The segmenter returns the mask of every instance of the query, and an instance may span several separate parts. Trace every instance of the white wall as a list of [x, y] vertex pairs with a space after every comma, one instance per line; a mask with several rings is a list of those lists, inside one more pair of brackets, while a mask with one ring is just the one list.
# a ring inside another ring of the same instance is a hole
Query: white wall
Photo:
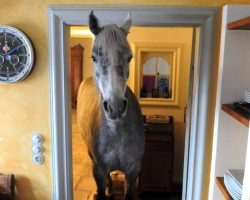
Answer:
[[224, 6], [223, 12], [221, 42], [220, 59], [216, 106], [215, 122], [214, 131], [213, 152], [209, 199], [218, 200], [223, 199], [220, 192], [215, 184], [215, 176], [223, 176], [226, 169], [236, 169], [238, 168], [245, 169], [245, 163], [248, 135], [248, 128], [243, 125], [221, 110], [221, 104], [226, 103], [231, 103], [242, 99], [242, 91], [245, 89], [250, 89], [250, 31], [234, 30], [227, 30], [227, 24], [232, 21], [249, 16], [250, 10], [250, 5], [240, 6]]
[[[242, 194], [242, 199], [245, 200], [250, 200], [250, 135], [249, 137], [250, 133], [250, 129], [248, 131], [248, 144], [249, 144], [247, 148], [246, 158], [245, 167], [245, 171], [243, 183], [244, 186]], [[250, 127], [250, 123], [249, 126]]]

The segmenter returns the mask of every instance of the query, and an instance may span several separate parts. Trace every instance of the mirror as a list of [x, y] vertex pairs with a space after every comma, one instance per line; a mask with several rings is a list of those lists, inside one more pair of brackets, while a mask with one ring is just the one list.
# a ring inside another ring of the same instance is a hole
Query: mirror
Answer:
[[160, 97], [165, 98], [169, 98], [171, 97], [170, 90], [170, 84], [169, 86], [170, 80], [171, 70], [171, 66], [166, 58], [158, 56], [153, 56], [146, 60], [146, 61], [143, 65], [143, 69], [142, 86], [140, 94], [140, 97], [152, 97], [156, 98]]
[[159, 43], [133, 43], [132, 48], [135, 53], [134, 66], [134, 70], [135, 80], [134, 78], [135, 93], [141, 105], [179, 106], [179, 73], [181, 62], [183, 44]]

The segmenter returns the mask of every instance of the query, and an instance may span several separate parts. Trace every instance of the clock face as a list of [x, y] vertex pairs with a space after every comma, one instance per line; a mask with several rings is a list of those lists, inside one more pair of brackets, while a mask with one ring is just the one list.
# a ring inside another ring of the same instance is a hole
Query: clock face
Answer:
[[16, 82], [22, 80], [30, 73], [33, 66], [34, 58], [33, 48], [31, 43], [25, 34], [18, 30], [12, 27], [6, 26], [0, 26], [0, 82], [5, 83], [9, 83]]

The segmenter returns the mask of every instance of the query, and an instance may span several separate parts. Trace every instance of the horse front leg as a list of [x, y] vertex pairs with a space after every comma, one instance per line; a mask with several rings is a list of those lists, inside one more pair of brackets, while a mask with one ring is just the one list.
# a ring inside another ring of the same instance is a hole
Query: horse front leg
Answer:
[[139, 166], [135, 166], [130, 172], [126, 173], [126, 177], [125, 190], [125, 200], [134, 200], [135, 186], [136, 181], [139, 175], [140, 169], [140, 167]]
[[105, 192], [106, 186], [106, 179], [107, 175], [101, 166], [100, 166], [96, 164], [93, 165], [93, 171], [92, 169], [93, 174], [97, 187], [97, 196], [96, 200], [105, 200], [106, 198]]

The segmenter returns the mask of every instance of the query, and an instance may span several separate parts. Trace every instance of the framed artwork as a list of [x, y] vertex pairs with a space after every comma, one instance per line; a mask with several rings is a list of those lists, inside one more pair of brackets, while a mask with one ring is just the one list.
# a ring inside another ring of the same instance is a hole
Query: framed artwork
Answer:
[[135, 84], [134, 82], [135, 93], [138, 98], [141, 105], [156, 105], [179, 106], [179, 74], [183, 44], [179, 44], [145, 43], [134, 43], [135, 55], [134, 59], [135, 63], [135, 69], [139, 70], [134, 71], [135, 79], [134, 78]]
[[152, 97], [154, 98], [158, 98], [159, 96], [159, 89], [152, 89]]
[[156, 78], [155, 76], [150, 76], [151, 75], [147, 76], [143, 76], [143, 87], [146, 89], [147, 93], [147, 97], [149, 97], [152, 95], [150, 94], [153, 89], [155, 88], [155, 84]]
[[158, 76], [157, 79], [157, 87], [159, 90], [159, 97], [168, 98], [170, 97], [170, 93], [169, 88], [170, 88], [169, 81], [169, 77], [167, 76]]

